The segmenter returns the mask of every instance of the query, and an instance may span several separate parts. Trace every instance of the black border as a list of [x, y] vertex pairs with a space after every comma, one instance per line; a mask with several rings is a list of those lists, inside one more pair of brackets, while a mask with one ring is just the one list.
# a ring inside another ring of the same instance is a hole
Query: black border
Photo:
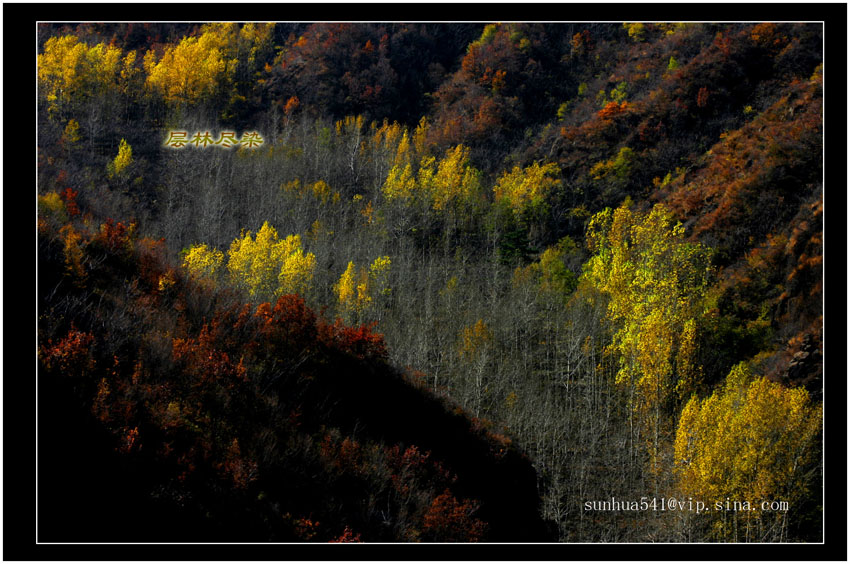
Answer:
[[[825, 544], [743, 545], [561, 544], [405, 545], [36, 545], [34, 539], [34, 427], [33, 379], [28, 373], [33, 357], [20, 361], [14, 351], [31, 349], [36, 319], [9, 309], [4, 319], [6, 348], [4, 390], [4, 560], [502, 560], [823, 560], [847, 560], [847, 417], [846, 406], [847, 272], [846, 255], [847, 219], [846, 43], [847, 3], [809, 4], [569, 4], [459, 4], [446, 2], [422, 4], [4, 4], [5, 125], [5, 250], [10, 274], [3, 296], [12, 305], [33, 289], [35, 268], [23, 271], [33, 273], [33, 286], [20, 282], [21, 264], [33, 261], [35, 200], [30, 189], [19, 185], [33, 169], [17, 163], [32, 163], [35, 134], [29, 117], [35, 95], [33, 40], [36, 21], [380, 21], [615, 21], [684, 21], [825, 21], [825, 107], [830, 119], [825, 124], [825, 163], [830, 163], [825, 184], [825, 249], [830, 259], [824, 263], [824, 290], [829, 299], [824, 342], [834, 346], [825, 351], [825, 480]], [[22, 245], [21, 233], [32, 233], [32, 238]]]

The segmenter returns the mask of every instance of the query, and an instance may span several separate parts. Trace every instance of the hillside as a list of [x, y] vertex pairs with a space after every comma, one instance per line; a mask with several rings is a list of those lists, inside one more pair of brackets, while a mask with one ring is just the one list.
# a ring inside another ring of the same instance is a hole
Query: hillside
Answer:
[[[366, 326], [350, 327], [321, 319], [296, 295], [281, 296], [275, 304], [241, 305], [229, 294], [196, 284], [164, 263], [162, 242], [134, 238], [122, 223], [104, 223], [99, 231], [87, 232], [85, 225], [68, 223], [58, 232], [45, 224], [41, 229], [39, 283], [47, 291], [42, 302], [39, 396], [42, 465], [40, 498], [46, 517], [40, 534], [53, 541], [339, 541], [483, 541], [493, 539], [536, 542], [550, 538], [537, 509], [532, 465], [502, 436], [494, 435], [449, 402], [427, 393], [412, 375], [400, 372], [387, 363], [384, 339]], [[48, 509], [57, 506], [82, 507], [84, 514], [71, 524]], [[66, 439], [55, 441], [58, 428]]]
[[[44, 504], [60, 498], [77, 505], [92, 490], [112, 509], [91, 515], [102, 537], [307, 541], [820, 542], [823, 522], [824, 273], [824, 30], [819, 23], [578, 23], [392, 23], [40, 24], [38, 38], [38, 247], [40, 444], [48, 467], [83, 451], [92, 462], [64, 481], [45, 480]], [[794, 511], [596, 511], [587, 502], [644, 498], [789, 503]], [[68, 527], [58, 516], [45, 530], [69, 540], [91, 534], [85, 518]], [[45, 448], [56, 426], [65, 426], [73, 440]]]

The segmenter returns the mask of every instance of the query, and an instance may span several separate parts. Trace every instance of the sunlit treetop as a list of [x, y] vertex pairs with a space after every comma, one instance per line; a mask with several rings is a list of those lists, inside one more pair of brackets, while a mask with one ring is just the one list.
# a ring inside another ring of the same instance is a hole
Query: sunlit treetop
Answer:
[[37, 56], [37, 73], [40, 92], [44, 94], [52, 109], [56, 109], [58, 104], [81, 98], [105, 93], [116, 84], [122, 68], [122, 52], [119, 48], [101, 43], [91, 47], [72, 35], [50, 37], [45, 43], [43, 52]]

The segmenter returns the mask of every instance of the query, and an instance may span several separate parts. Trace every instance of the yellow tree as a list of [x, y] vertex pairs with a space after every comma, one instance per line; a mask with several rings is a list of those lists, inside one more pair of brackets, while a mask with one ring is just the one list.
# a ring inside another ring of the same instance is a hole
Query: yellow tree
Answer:
[[37, 195], [37, 208], [39, 218], [43, 220], [50, 220], [58, 224], [65, 224], [68, 220], [68, 216], [66, 207], [60, 195], [56, 191], [51, 191], [44, 195]]
[[74, 119], [70, 119], [65, 128], [61, 140], [64, 147], [69, 150], [79, 145], [81, 140], [79, 123]]
[[533, 274], [538, 281], [541, 289], [547, 293], [558, 294], [564, 297], [575, 290], [577, 283], [577, 276], [565, 265], [565, 259], [570, 255], [579, 252], [575, 243], [570, 237], [564, 237], [554, 246], [547, 248], [541, 255], [539, 261], [524, 267], [517, 267], [514, 278], [518, 281], [529, 278]]
[[469, 367], [468, 373], [465, 369], [464, 373], [471, 375], [471, 391], [475, 417], [480, 416], [485, 388], [484, 381], [491, 356], [491, 349], [493, 341], [493, 334], [483, 319], [479, 319], [476, 323], [463, 329], [461, 335], [458, 351], [462, 363]]
[[389, 296], [392, 290], [389, 285], [389, 276], [391, 265], [391, 261], [388, 255], [376, 258], [368, 269], [363, 267], [358, 269], [353, 261], [349, 262], [339, 281], [333, 286], [338, 298], [339, 308], [341, 313], [353, 320], [358, 320], [372, 307], [374, 303]]
[[253, 238], [250, 231], [244, 233], [233, 241], [228, 252], [227, 269], [233, 284], [246, 290], [252, 298], [269, 299], [284, 293], [304, 293], [309, 289], [315, 266], [315, 255], [303, 252], [300, 235], [291, 235], [280, 241], [277, 231], [267, 221], [263, 225]]
[[316, 262], [316, 256], [312, 253], [305, 253], [301, 247], [301, 240], [299, 235], [289, 235], [282, 243], [283, 248], [281, 252], [282, 262], [278, 276], [278, 284], [277, 295], [297, 293], [303, 295], [308, 291], [313, 278]]
[[369, 152], [369, 162], [371, 163], [373, 178], [378, 182], [386, 177], [388, 170], [397, 164], [399, 153], [399, 146], [407, 128], [395, 122], [391, 124], [385, 119], [381, 125], [375, 122], [370, 123], [371, 134], [368, 141], [364, 143], [363, 150]]
[[350, 261], [334, 288], [337, 295], [340, 309], [343, 314], [355, 317], [359, 316], [366, 308], [371, 301], [368, 290], [368, 272], [364, 269], [357, 270], [354, 262]]
[[686, 242], [682, 225], [675, 222], [670, 212], [659, 203], [648, 213], [634, 212], [625, 205], [615, 210], [607, 209], [593, 217], [588, 228], [587, 237], [589, 248], [596, 254], [586, 263], [582, 281], [607, 297], [607, 318], [611, 324], [613, 334], [605, 353], [617, 363], [616, 382], [627, 390], [631, 407], [646, 437], [653, 471], [659, 471], [660, 435], [664, 430], [665, 412], [675, 390], [690, 393], [683, 382], [691, 386], [697, 366], [695, 343], [710, 273], [708, 250], [700, 245]]
[[414, 198], [418, 201], [428, 200], [428, 206], [434, 203], [432, 189], [439, 165], [436, 159], [430, 155], [427, 145], [427, 136], [430, 128], [427, 119], [423, 117], [411, 135], [407, 129], [395, 123], [390, 126], [387, 122], [373, 134], [372, 145], [376, 161], [390, 161], [391, 165], [382, 185], [382, 193], [388, 201], [398, 200], [408, 205]]
[[411, 164], [409, 163], [402, 165], [396, 165], [391, 168], [383, 185], [382, 190], [384, 196], [388, 201], [401, 200], [406, 202], [412, 198], [417, 185]]
[[158, 62], [154, 51], [148, 51], [144, 59], [144, 65], [148, 75], [146, 82], [149, 88], [161, 93], [167, 102], [176, 102], [195, 103], [214, 94], [227, 75], [228, 68], [232, 71], [235, 65], [235, 61], [228, 67], [225, 51], [228, 45], [228, 34], [223, 30], [205, 32], [199, 37], [185, 37], [175, 46], [168, 46]]
[[123, 171], [133, 162], [132, 149], [130, 145], [122, 138], [119, 144], [119, 150], [117, 156], [112, 161], [107, 164], [108, 177], [120, 176]]
[[471, 201], [480, 192], [480, 172], [469, 164], [469, 148], [458, 144], [456, 147], [448, 149], [445, 156], [437, 163], [434, 158], [427, 157], [423, 159], [420, 165], [419, 175], [420, 187], [429, 195], [435, 210], [445, 210], [458, 204]]
[[221, 266], [224, 260], [224, 256], [222, 252], [216, 248], [211, 249], [205, 244], [201, 244], [190, 247], [184, 254], [182, 265], [191, 275], [199, 279], [208, 279], [215, 280]]
[[[747, 364], [741, 363], [731, 370], [723, 386], [703, 400], [693, 397], [683, 409], [675, 439], [675, 467], [682, 492], [696, 499], [720, 502], [721, 506], [713, 525], [719, 540], [761, 540], [758, 533], [782, 520], [783, 513], [770, 506], [762, 507], [762, 502], [786, 501], [792, 507], [808, 493], [805, 471], [817, 452], [815, 441], [822, 425], [822, 406], [811, 401], [807, 391], [801, 388], [790, 389], [761, 377], [754, 376]], [[735, 523], [728, 518], [727, 501], [740, 504], [731, 516], [744, 515], [744, 539], [736, 538]]]
[[420, 156], [423, 156], [430, 152], [427, 144], [427, 140], [430, 130], [430, 125], [426, 117], [423, 116], [415, 129], [413, 135], [413, 143], [416, 154]]
[[252, 297], [268, 297], [274, 295], [281, 259], [278, 245], [278, 233], [268, 222], [264, 223], [254, 238], [249, 230], [233, 241], [228, 252], [228, 259], [227, 268], [234, 284], [247, 290]]
[[493, 189], [496, 200], [506, 200], [515, 211], [520, 211], [528, 205], [534, 203], [542, 202], [551, 190], [562, 183], [557, 177], [561, 173], [557, 164], [551, 163], [541, 166], [536, 162], [530, 166], [523, 169], [516, 165], [510, 172], [506, 170]]
[[116, 86], [121, 67], [122, 50], [102, 43], [90, 47], [73, 35], [51, 37], [46, 42], [42, 52], [37, 57], [37, 72], [39, 92], [44, 95], [51, 113], [55, 112], [63, 105], [77, 100], [107, 93]]

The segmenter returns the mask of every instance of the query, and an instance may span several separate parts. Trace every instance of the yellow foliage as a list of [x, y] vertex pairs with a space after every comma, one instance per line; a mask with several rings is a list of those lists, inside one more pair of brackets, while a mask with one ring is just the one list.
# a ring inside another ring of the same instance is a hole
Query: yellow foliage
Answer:
[[682, 491], [695, 499], [748, 501], [754, 509], [746, 514], [748, 518], [763, 519], [760, 502], [780, 500], [792, 502], [804, 497], [806, 484], [803, 470], [814, 454], [814, 440], [822, 425], [822, 405], [811, 402], [807, 392], [801, 388], [790, 389], [761, 377], [754, 378], [746, 364], [742, 363], [732, 368], [723, 387], [704, 400], [693, 397], [682, 410], [675, 442], [676, 471]]
[[[380, 127], [375, 123], [371, 123], [372, 135], [368, 145], [377, 171], [382, 175], [384, 170], [388, 170], [382, 190], [387, 200], [401, 199], [409, 201], [421, 183], [417, 185], [417, 163], [420, 167], [428, 155], [426, 144], [427, 136], [430, 128], [427, 119], [422, 117], [412, 135], [407, 128], [395, 122], [391, 124], [385, 120]], [[366, 151], [366, 143], [362, 149]]]
[[334, 190], [323, 180], [319, 180], [312, 184], [302, 184], [299, 178], [294, 179], [294, 180], [281, 184], [281, 189], [285, 192], [296, 195], [299, 197], [311, 196], [325, 205], [331, 203], [335, 204], [339, 202], [341, 198], [340, 193]]
[[383, 124], [379, 128], [374, 122], [372, 125], [374, 132], [371, 139], [373, 150], [382, 150], [393, 156], [398, 155], [398, 147], [402, 137], [406, 131], [405, 127], [394, 121], [391, 125], [388, 120], [384, 120]]
[[199, 37], [185, 37], [175, 46], [167, 47], [161, 59], [157, 62], [154, 52], [149, 50], [144, 59], [144, 65], [147, 72], [147, 85], [162, 94], [166, 101], [194, 103], [213, 94], [221, 80], [225, 78], [228, 66], [224, 51], [228, 44], [226, 28], [221, 27], [204, 33]]
[[332, 234], [332, 232], [327, 231], [324, 225], [319, 219], [315, 220], [306, 234], [307, 238], [314, 242], [324, 235]]
[[120, 74], [121, 82], [128, 87], [131, 83], [132, 79], [141, 74], [141, 70], [135, 67], [137, 55], [136, 51], [130, 51], [122, 60], [122, 67]]
[[439, 294], [445, 298], [450, 299], [456, 294], [459, 284], [458, 278], [456, 275], [452, 275], [446, 282], [445, 286], [439, 290]]
[[410, 141], [406, 128], [399, 143], [393, 163], [394, 167], [409, 165], [411, 160], [410, 149]]
[[564, 237], [555, 246], [547, 248], [542, 254], [538, 263], [529, 266], [539, 273], [540, 286], [544, 291], [565, 294], [572, 292], [576, 285], [576, 276], [567, 267], [564, 261], [565, 253], [572, 252], [576, 249], [575, 241], [568, 237]]
[[377, 294], [386, 296], [391, 293], [391, 289], [388, 284], [389, 280], [389, 274], [391, 266], [391, 261], [389, 256], [383, 256], [375, 259], [370, 267], [370, 280], [371, 290]]
[[556, 163], [550, 163], [541, 167], [536, 161], [534, 164], [524, 169], [516, 166], [509, 172], [505, 171], [494, 188], [494, 195], [497, 200], [506, 199], [513, 209], [520, 210], [530, 203], [542, 201], [552, 188], [559, 186], [562, 182], [555, 177], [561, 172]]
[[684, 399], [687, 395], [700, 389], [703, 378], [703, 369], [695, 361], [697, 355], [698, 333], [695, 319], [687, 319], [684, 324], [679, 339], [679, 348], [676, 354], [676, 363], [678, 374], [678, 380], [676, 387], [679, 399]]
[[424, 157], [420, 163], [419, 176], [420, 188], [429, 195], [434, 209], [443, 210], [458, 202], [468, 201], [478, 194], [480, 189], [480, 174], [476, 169], [469, 165], [469, 148], [461, 145], [447, 150], [445, 157], [438, 162], [432, 157]]
[[389, 273], [391, 265], [391, 261], [388, 255], [376, 258], [368, 269], [364, 268], [357, 269], [354, 262], [349, 262], [346, 269], [334, 287], [341, 311], [346, 314], [361, 315], [370, 307], [379, 296], [388, 296], [392, 293], [389, 284]]
[[428, 151], [426, 147], [427, 137], [430, 130], [430, 125], [424, 115], [420, 120], [413, 134], [413, 142], [416, 153], [420, 156], [424, 156]]
[[118, 154], [112, 162], [108, 163], [107, 167], [108, 175], [111, 178], [119, 174], [124, 170], [133, 162], [131, 146], [122, 138], [120, 142]]
[[683, 22], [658, 22], [660, 23], [655, 23], [655, 27], [665, 32], [665, 35], [672, 35], [678, 32], [685, 30], [690, 25], [694, 25], [689, 23]]
[[512, 276], [512, 286], [516, 288], [524, 286], [533, 280], [535, 271], [534, 265], [533, 264], [526, 266], [517, 266], [514, 270]]
[[37, 195], [38, 216], [45, 218], [53, 218], [59, 222], [64, 223], [68, 221], [65, 205], [59, 194], [55, 192], [48, 192], [46, 195]]
[[582, 281], [608, 297], [607, 316], [612, 325], [613, 335], [607, 350], [618, 362], [617, 383], [633, 387], [637, 393], [631, 406], [639, 413], [645, 415], [664, 403], [681, 379], [680, 392], [691, 389], [700, 369], [694, 362], [698, 320], [702, 314], [701, 301], [708, 285], [710, 270], [707, 250], [700, 245], [685, 242], [682, 224], [674, 224], [672, 214], [659, 203], [648, 213], [634, 212], [624, 205], [616, 210], [607, 209], [591, 218], [587, 234], [588, 247], [596, 254], [586, 263]]
[[[435, 210], [444, 210], [458, 203], [470, 201], [480, 193], [480, 173], [473, 167], [469, 165], [469, 148], [459, 145], [448, 150], [443, 158], [438, 161], [434, 156], [424, 155], [420, 160], [418, 169], [415, 174], [411, 161], [410, 148], [406, 130], [401, 135], [394, 163], [385, 180], [382, 191], [387, 200], [398, 200], [409, 201], [416, 197], [424, 197]], [[414, 137], [415, 143], [424, 143], [424, 138], [418, 138], [428, 128], [424, 118]], [[386, 134], [392, 133], [389, 129]]]
[[355, 263], [351, 261], [341, 276], [337, 284], [335, 284], [334, 289], [337, 294], [340, 307], [344, 313], [350, 313], [359, 314], [364, 311], [371, 301], [368, 291], [368, 274], [366, 270], [361, 268], [358, 273], [355, 268]]
[[397, 165], [392, 167], [382, 188], [382, 191], [386, 199], [390, 201], [398, 199], [408, 200], [413, 196], [416, 185], [416, 179], [413, 174], [411, 164], [406, 164], [403, 169]]
[[83, 236], [76, 232], [71, 224], [66, 224], [60, 231], [64, 244], [64, 253], [66, 272], [74, 281], [76, 285], [81, 286], [85, 283], [87, 277], [87, 273], [83, 264], [84, 255], [80, 245]]
[[327, 183], [322, 180], [319, 180], [312, 185], [310, 189], [315, 198], [319, 200], [324, 204], [328, 204], [329, 202], [338, 203], [341, 197], [339, 192], [333, 191]]
[[62, 141], [69, 146], [77, 145], [81, 139], [79, 131], [80, 129], [79, 123], [74, 119], [70, 119], [67, 124], [63, 132]]
[[463, 358], [468, 359], [474, 359], [480, 356], [487, 345], [492, 342], [493, 338], [492, 334], [483, 319], [479, 319], [476, 323], [462, 330], [459, 355]]
[[622, 147], [614, 158], [596, 163], [589, 172], [590, 176], [595, 180], [602, 180], [606, 178], [613, 178], [621, 181], [627, 179], [632, 170], [635, 157], [634, 152], [630, 147]]
[[247, 45], [249, 49], [248, 62], [254, 64], [259, 53], [264, 49], [272, 48], [275, 25], [274, 23], [259, 24], [250, 22], [243, 25], [239, 31], [239, 42], [244, 45]]
[[105, 94], [115, 85], [120, 68], [122, 49], [101, 43], [91, 47], [79, 41], [76, 36], [67, 35], [59, 37], [50, 37], [45, 44], [43, 52], [37, 56], [37, 73], [39, 88], [45, 95], [51, 110], [55, 110], [60, 102], [64, 102], [77, 98]]
[[622, 24], [627, 31], [630, 38], [637, 42], [641, 42], [645, 40], [646, 34], [646, 29], [643, 23], [637, 22], [631, 23], [627, 22]]
[[296, 193], [300, 192], [301, 186], [300, 179], [296, 178], [297, 179], [281, 184], [281, 189], [286, 192], [292, 193]]
[[313, 278], [316, 262], [316, 256], [312, 253], [304, 253], [301, 247], [300, 237], [296, 235], [290, 235], [283, 241], [284, 247], [282, 253], [283, 261], [278, 278], [278, 287], [277, 294], [306, 293], [309, 288]]
[[356, 116], [347, 116], [342, 120], [336, 121], [335, 126], [336, 134], [338, 137], [352, 135], [355, 139], [359, 138], [364, 125], [364, 118], [361, 114]]
[[173, 287], [176, 282], [176, 280], [171, 271], [169, 271], [159, 277], [158, 282], [158, 290], [163, 293]]
[[184, 254], [182, 265], [190, 274], [198, 278], [202, 278], [215, 279], [217, 273], [224, 260], [224, 255], [219, 249], [211, 249], [205, 244], [200, 245], [193, 246]]
[[300, 235], [290, 235], [280, 241], [277, 231], [265, 221], [254, 238], [250, 231], [234, 239], [228, 252], [227, 268], [234, 284], [247, 290], [253, 298], [268, 299], [286, 293], [304, 293], [309, 289], [313, 276], [316, 260], [312, 253], [303, 253]]

